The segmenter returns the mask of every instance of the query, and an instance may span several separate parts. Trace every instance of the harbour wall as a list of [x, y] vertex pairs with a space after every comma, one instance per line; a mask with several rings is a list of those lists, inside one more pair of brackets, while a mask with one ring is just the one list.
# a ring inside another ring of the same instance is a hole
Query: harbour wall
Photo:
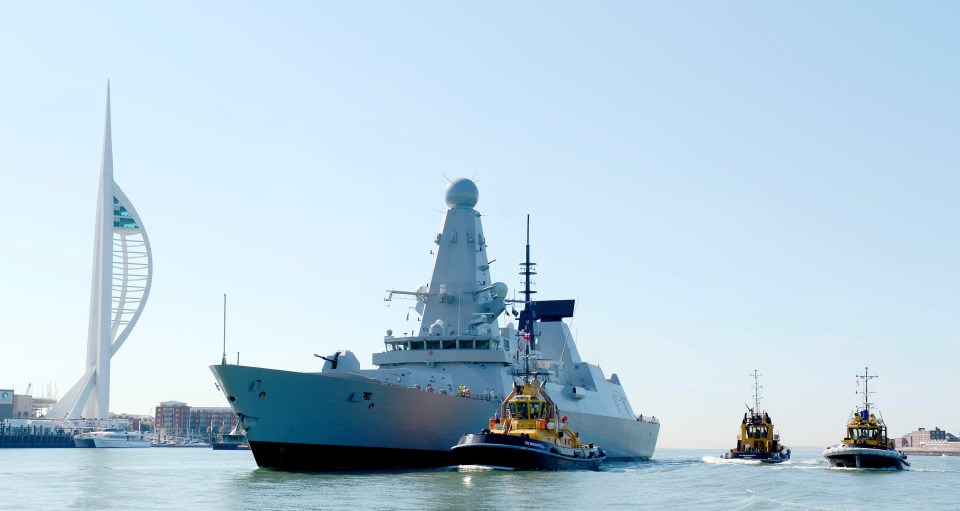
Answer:
[[75, 448], [72, 432], [61, 430], [54, 430], [37, 426], [10, 426], [0, 423], [0, 448]]

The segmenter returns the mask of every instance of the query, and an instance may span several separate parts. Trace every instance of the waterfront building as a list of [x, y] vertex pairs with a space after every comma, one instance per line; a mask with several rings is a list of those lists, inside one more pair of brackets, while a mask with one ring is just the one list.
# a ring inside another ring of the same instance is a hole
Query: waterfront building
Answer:
[[933, 430], [929, 430], [922, 428], [896, 439], [895, 442], [897, 448], [918, 448], [926, 444], [953, 444], [960, 447], [960, 438], [936, 426]]
[[33, 419], [44, 416], [45, 413], [56, 400], [49, 397], [34, 397], [30, 392], [32, 385], [28, 386], [26, 394], [18, 394], [12, 389], [0, 389], [0, 420], [13, 418], [22, 419]]
[[14, 393], [13, 389], [0, 389], [0, 420], [14, 417]]
[[154, 421], [156, 433], [161, 437], [178, 438], [187, 436], [190, 426], [190, 408], [186, 403], [175, 401], [168, 401], [161, 403], [156, 407]]
[[105, 127], [96, 220], [93, 273], [86, 358], [83, 375], [64, 397], [49, 409], [46, 418], [58, 420], [94, 419], [105, 420], [109, 418], [110, 378], [110, 359], [125, 342], [141, 314], [149, 294], [152, 276], [152, 255], [149, 242], [140, 217], [130, 201], [114, 180], [111, 127], [110, 92], [108, 82]]
[[202, 437], [207, 435], [231, 430], [236, 425], [237, 419], [236, 414], [228, 407], [190, 407], [186, 403], [175, 401], [161, 402], [157, 407], [154, 422], [154, 427], [160, 437], [170, 439], [193, 437]]
[[216, 434], [229, 431], [237, 424], [237, 415], [228, 407], [199, 407], [190, 409], [190, 433], [194, 436], [202, 436], [208, 434]]

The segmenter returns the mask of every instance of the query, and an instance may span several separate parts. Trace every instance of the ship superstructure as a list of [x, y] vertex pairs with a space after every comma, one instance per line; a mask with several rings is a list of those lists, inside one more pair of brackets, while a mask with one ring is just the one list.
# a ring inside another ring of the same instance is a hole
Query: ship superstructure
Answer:
[[[448, 207], [435, 240], [435, 257], [430, 283], [414, 291], [388, 291], [387, 300], [410, 298], [421, 320], [416, 331], [397, 337], [389, 329], [383, 340], [385, 350], [372, 356], [377, 369], [362, 369], [354, 353], [343, 349], [327, 356], [319, 374], [223, 364], [210, 366], [231, 406], [236, 412], [259, 466], [293, 470], [322, 470], [376, 467], [451, 465], [450, 449], [464, 432], [486, 422], [492, 410], [511, 392], [523, 371], [520, 354], [529, 347], [538, 361], [536, 369], [561, 413], [570, 417], [582, 434], [603, 447], [610, 458], [649, 458], [653, 454], [660, 426], [654, 418], [635, 415], [616, 373], [606, 378], [598, 366], [583, 362], [565, 319], [573, 316], [574, 300], [526, 301], [518, 320], [520, 329], [504, 314], [509, 303], [507, 284], [492, 281], [480, 215], [474, 208], [480, 196], [474, 182], [464, 178], [449, 183], [445, 194]], [[529, 259], [522, 267], [525, 274], [534, 271]]]

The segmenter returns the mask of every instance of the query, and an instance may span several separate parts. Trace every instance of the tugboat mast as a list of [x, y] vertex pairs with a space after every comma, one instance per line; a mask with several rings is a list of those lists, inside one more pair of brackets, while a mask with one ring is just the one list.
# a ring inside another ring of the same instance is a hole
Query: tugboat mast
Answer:
[[759, 378], [763, 374], [759, 374], [757, 369], [750, 375], [753, 376], [755, 380], [754, 389], [754, 399], [755, 403], [754, 414], [760, 414], [759, 401], [760, 400], [759, 391], [762, 387], [759, 383]]
[[[525, 262], [521, 263], [522, 270], [519, 275], [524, 276], [524, 290], [520, 292], [524, 295], [524, 309], [531, 312], [532, 306], [532, 294], [537, 292], [531, 289], [531, 276], [536, 274], [534, 268], [536, 263], [532, 263], [530, 257], [530, 214], [527, 214], [526, 237]], [[530, 350], [530, 346], [534, 342], [533, 321], [533, 314], [526, 314], [526, 324], [521, 325], [521, 337], [524, 333], [528, 336], [525, 349], [525, 377], [530, 374], [529, 362]]]
[[869, 410], [869, 397], [871, 393], [868, 389], [869, 380], [873, 379], [878, 377], [878, 375], [869, 375], [868, 369], [866, 366], [864, 375], [856, 375], [858, 381], [863, 378], [864, 386], [862, 391], [859, 390], [855, 393], [864, 395], [864, 404], [863, 409], [870, 411]]

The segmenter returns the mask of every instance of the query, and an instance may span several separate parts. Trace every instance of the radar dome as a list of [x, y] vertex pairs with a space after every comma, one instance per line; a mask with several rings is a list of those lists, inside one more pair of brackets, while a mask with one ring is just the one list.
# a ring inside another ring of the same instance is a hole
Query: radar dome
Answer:
[[446, 188], [445, 199], [447, 206], [451, 208], [472, 208], [477, 204], [479, 196], [478, 189], [471, 179], [459, 178], [449, 183]]
[[508, 286], [504, 283], [498, 282], [493, 285], [493, 296], [496, 298], [502, 299], [506, 297], [508, 293]]

